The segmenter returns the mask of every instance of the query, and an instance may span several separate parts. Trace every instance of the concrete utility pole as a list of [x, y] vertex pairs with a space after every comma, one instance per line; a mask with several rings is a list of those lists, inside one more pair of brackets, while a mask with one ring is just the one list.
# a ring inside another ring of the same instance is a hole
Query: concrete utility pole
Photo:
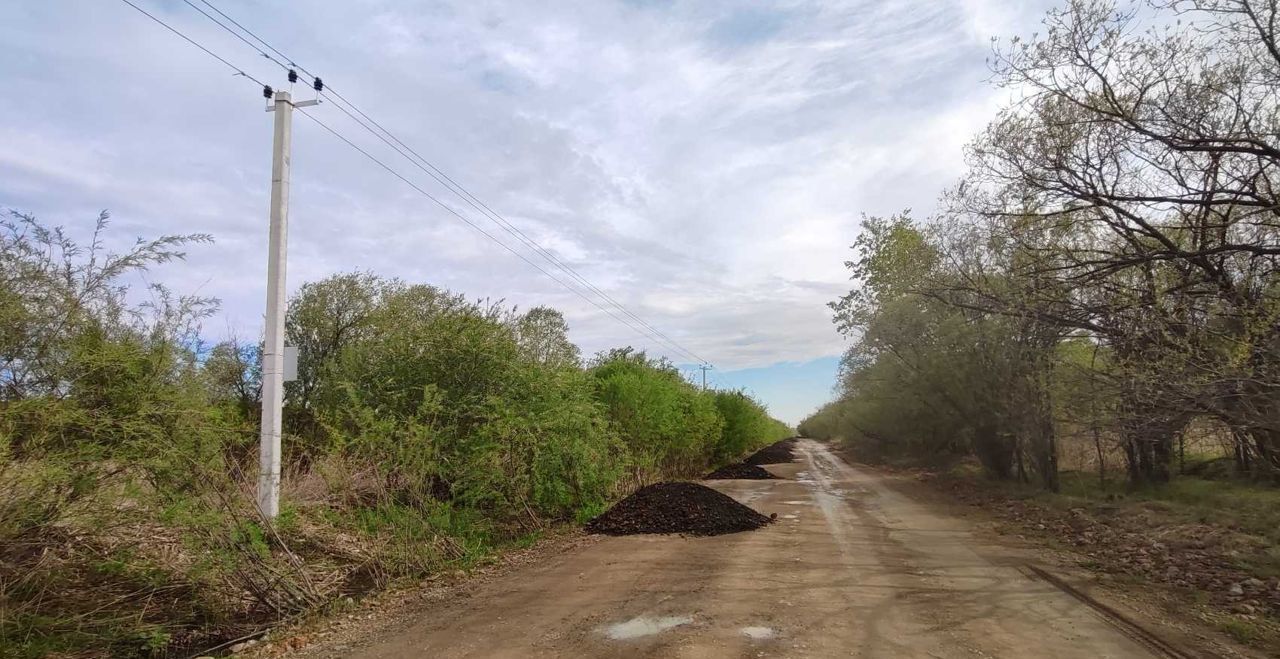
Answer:
[[714, 367], [708, 364], [704, 364], [699, 366], [702, 372], [702, 390], [705, 391], [707, 387], [706, 382], [706, 372]]
[[[285, 376], [284, 321], [286, 308], [286, 259], [292, 112], [295, 107], [304, 107], [319, 104], [316, 100], [293, 103], [289, 92], [274, 92], [274, 104], [265, 108], [269, 112], [275, 111], [273, 150], [265, 337], [262, 359], [262, 410], [260, 444], [260, 470], [258, 488], [258, 508], [266, 519], [274, 519], [279, 512], [283, 387]], [[268, 99], [272, 99], [272, 91], [268, 86], [263, 92]]]

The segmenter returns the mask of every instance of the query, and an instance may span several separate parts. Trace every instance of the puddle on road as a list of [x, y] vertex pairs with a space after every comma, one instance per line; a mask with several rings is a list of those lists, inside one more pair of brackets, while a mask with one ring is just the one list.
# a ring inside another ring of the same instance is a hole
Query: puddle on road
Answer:
[[752, 489], [735, 496], [733, 497], [744, 505], [750, 504], [760, 498], [769, 491], [766, 489]]
[[798, 519], [798, 515], [787, 514], [782, 516], [783, 519]]
[[626, 640], [660, 633], [672, 628], [688, 624], [693, 621], [691, 616], [669, 616], [656, 618], [642, 617], [637, 617], [625, 622], [612, 624], [603, 629], [603, 633], [612, 640]]
[[772, 628], [759, 626], [749, 626], [741, 629], [741, 632], [746, 636], [754, 640], [766, 640], [774, 637], [775, 632]]
[[800, 500], [792, 500], [788, 501], [780, 502], [787, 505], [807, 505], [811, 502]]

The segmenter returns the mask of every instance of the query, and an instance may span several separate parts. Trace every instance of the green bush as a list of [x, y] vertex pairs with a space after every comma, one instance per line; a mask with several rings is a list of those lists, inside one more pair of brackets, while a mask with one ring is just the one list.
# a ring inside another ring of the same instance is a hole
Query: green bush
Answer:
[[723, 422], [716, 409], [714, 394], [700, 391], [681, 377], [678, 370], [665, 360], [648, 358], [645, 354], [627, 348], [598, 355], [591, 370], [596, 382], [596, 396], [605, 407], [610, 425], [625, 443], [631, 466], [642, 474], [642, 479], [661, 474], [689, 476], [699, 473], [709, 462], [722, 432]]
[[730, 462], [764, 445], [792, 435], [790, 428], [770, 417], [764, 406], [743, 392], [735, 391], [715, 392], [716, 407], [723, 421], [722, 432], [712, 454], [714, 461], [718, 463]]
[[615, 476], [611, 460], [616, 442], [592, 396], [591, 383], [585, 373], [573, 366], [545, 367], [523, 354], [514, 332], [499, 309], [473, 304], [453, 304], [437, 313], [417, 314], [390, 301], [371, 310], [364, 337], [340, 348], [328, 373], [317, 385], [315, 412], [325, 430], [324, 444], [312, 449], [335, 451], [376, 466], [394, 498], [417, 503], [442, 499], [459, 505], [484, 510], [500, 520], [535, 513], [553, 519], [567, 519], [600, 507]]
[[214, 309], [215, 301], [175, 296], [154, 287], [148, 305], [130, 306], [122, 275], [181, 257], [180, 246], [206, 237], [160, 237], [121, 255], [102, 254], [98, 237], [85, 249], [27, 216], [12, 214], [0, 224], [0, 401], [0, 611], [0, 644], [20, 656], [91, 650], [117, 654], [196, 652], [222, 638], [377, 587], [387, 579], [472, 563], [505, 544], [525, 542], [550, 524], [588, 520], [629, 488], [651, 479], [694, 476], [788, 432], [746, 394], [699, 391], [668, 363], [625, 348], [602, 354], [584, 369], [560, 312], [542, 306], [523, 312], [429, 287], [355, 272], [304, 285], [291, 302], [285, 328], [291, 344], [302, 346], [299, 380], [286, 386], [283, 511], [273, 523], [260, 517], [255, 504], [261, 348], [229, 340], [207, 348], [199, 339], [199, 321]]

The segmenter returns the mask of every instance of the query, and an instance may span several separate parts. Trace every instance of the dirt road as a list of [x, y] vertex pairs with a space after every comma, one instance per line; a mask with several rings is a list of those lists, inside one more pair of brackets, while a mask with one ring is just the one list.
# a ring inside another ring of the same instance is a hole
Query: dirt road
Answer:
[[887, 487], [875, 474], [854, 469], [817, 442], [801, 441], [794, 464], [768, 466], [785, 481], [712, 481], [711, 485], [762, 512], [779, 514], [776, 523], [759, 531], [706, 538], [638, 536], [605, 539], [528, 567], [445, 607], [421, 612], [421, 618], [353, 653], [359, 657], [971, 657], [1147, 657], [1154, 656], [1086, 606], [1020, 568], [1021, 562], [977, 541], [964, 522], [936, 513]]

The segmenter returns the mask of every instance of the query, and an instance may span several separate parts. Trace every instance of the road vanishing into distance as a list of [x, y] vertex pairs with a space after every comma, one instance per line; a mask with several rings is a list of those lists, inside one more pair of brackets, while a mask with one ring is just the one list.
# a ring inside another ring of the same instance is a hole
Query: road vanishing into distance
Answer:
[[660, 535], [608, 537], [535, 561], [454, 600], [420, 610], [397, 627], [336, 654], [365, 658], [550, 657], [1032, 657], [1083, 658], [1159, 656], [1101, 613], [1026, 569], [1021, 561], [976, 538], [965, 521], [937, 512], [895, 491], [874, 473], [854, 468], [816, 441], [800, 440], [793, 463], [767, 466], [780, 480], [707, 481], [709, 485], [766, 514], [777, 513], [777, 522], [757, 531], [703, 538]]

